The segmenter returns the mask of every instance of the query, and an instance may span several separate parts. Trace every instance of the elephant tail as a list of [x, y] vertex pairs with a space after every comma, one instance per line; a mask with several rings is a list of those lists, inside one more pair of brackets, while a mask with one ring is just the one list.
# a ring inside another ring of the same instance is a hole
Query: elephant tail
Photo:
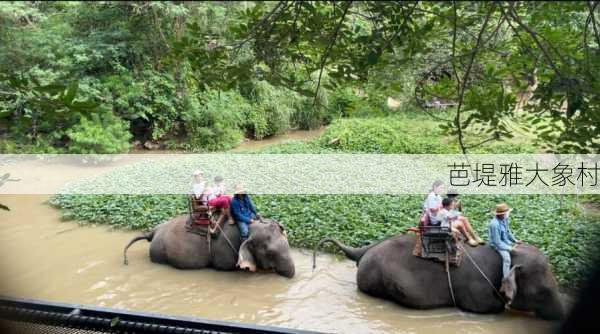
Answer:
[[134, 238], [128, 243], [124, 249], [124, 265], [128, 265], [127, 252], [128, 249], [131, 245], [140, 240], [146, 240], [149, 242], [151, 242], [154, 236], [155, 230], [152, 231], [144, 234], [140, 236], [138, 236]]
[[348, 258], [358, 263], [361, 258], [367, 251], [369, 249], [377, 243], [366, 246], [359, 248], [350, 247], [343, 244], [337, 240], [332, 238], [325, 238], [320, 240], [315, 247], [313, 254], [313, 271], [316, 267], [316, 254], [318, 250], [323, 244], [328, 242], [332, 243], [342, 250], [346, 256]]

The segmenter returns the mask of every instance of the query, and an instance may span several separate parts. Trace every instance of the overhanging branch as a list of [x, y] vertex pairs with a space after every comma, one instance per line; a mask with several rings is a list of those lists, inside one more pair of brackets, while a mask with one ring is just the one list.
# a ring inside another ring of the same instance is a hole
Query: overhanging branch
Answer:
[[327, 59], [331, 50], [337, 39], [338, 34], [348, 12], [348, 11], [352, 4], [352, 1], [347, 2], [340, 20], [336, 26], [329, 43], [321, 57], [319, 74], [313, 102], [313, 106], [316, 105], [318, 99], [318, 95], [321, 83], [322, 75]]

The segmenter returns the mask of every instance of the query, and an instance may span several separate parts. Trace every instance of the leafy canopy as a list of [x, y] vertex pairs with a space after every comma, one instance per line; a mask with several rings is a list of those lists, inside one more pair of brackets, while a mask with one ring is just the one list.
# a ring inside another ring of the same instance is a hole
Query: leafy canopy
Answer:
[[[259, 75], [273, 84], [285, 86], [307, 95], [318, 94], [319, 89], [379, 80], [378, 75], [413, 66], [421, 68], [416, 90], [420, 98], [450, 101], [455, 107], [455, 115], [446, 121], [445, 130], [457, 136], [463, 153], [472, 147], [465, 145], [464, 130], [472, 124], [484, 126], [489, 134], [487, 141], [511, 136], [511, 131], [504, 120], [523, 111], [529, 118], [531, 129], [550, 151], [575, 152], [599, 151], [600, 145], [599, 79], [600, 59], [600, 44], [598, 2], [364, 2], [280, 1], [275, 3], [258, 3], [240, 12], [239, 23], [230, 27], [230, 38], [217, 41], [202, 40], [202, 36], [192, 37], [187, 45], [198, 54], [196, 66], [205, 69], [213, 67], [224, 73], [217, 81], [242, 80], [253, 75]], [[529, 87], [534, 95], [523, 108], [517, 108], [520, 94]], [[382, 90], [388, 87], [399, 89], [403, 83], [392, 79], [379, 83]], [[235, 59], [249, 51], [254, 57], [244, 59], [243, 66]]]

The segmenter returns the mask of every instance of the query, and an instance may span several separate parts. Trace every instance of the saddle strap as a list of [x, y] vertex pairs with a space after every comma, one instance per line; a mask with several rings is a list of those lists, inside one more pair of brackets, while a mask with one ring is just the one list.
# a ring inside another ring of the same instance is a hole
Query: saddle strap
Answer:
[[456, 302], [454, 294], [453, 287], [451, 279], [449, 262], [449, 258], [448, 249], [446, 249], [445, 269], [447, 276], [450, 293], [454, 305], [456, 308]]

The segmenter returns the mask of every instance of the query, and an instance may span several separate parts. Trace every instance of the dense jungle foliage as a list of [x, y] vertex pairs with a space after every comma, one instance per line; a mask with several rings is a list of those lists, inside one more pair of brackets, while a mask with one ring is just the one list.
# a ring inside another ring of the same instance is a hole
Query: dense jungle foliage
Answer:
[[[191, 68], [188, 60], [174, 57], [173, 44], [190, 34], [207, 34], [219, 39], [228, 37], [227, 27], [234, 23], [241, 6], [224, 3], [122, 3], [100, 2], [5, 2], [0, 4], [0, 90], [0, 152], [118, 153], [127, 151], [133, 144], [199, 151], [228, 149], [239, 144], [244, 136], [257, 139], [285, 132], [293, 128], [314, 128], [328, 122], [339, 113], [335, 104], [327, 105], [327, 92], [321, 92], [322, 104], [312, 106], [313, 99], [282, 87], [274, 86], [258, 77], [243, 81], [228, 89], [208, 85], [203, 79], [204, 74]], [[189, 25], [194, 25], [196, 30], [190, 31]]]
[[[542, 150], [556, 152], [598, 152], [600, 132], [599, 94], [600, 44], [597, 2], [308, 2], [292, 1], [270, 2], [2, 2], [0, 6], [0, 152], [30, 152], [109, 153], [124, 152], [132, 146], [151, 148], [161, 147], [200, 151], [228, 149], [238, 144], [243, 136], [259, 139], [295, 128], [314, 128], [340, 117], [383, 116], [416, 109], [441, 122], [437, 125], [455, 141], [461, 151], [477, 152], [481, 145], [515, 136], [509, 124], [515, 117], [534, 135], [531, 140]], [[441, 115], [427, 106], [446, 105], [453, 113]], [[385, 102], [391, 96], [400, 107], [391, 111]], [[475, 128], [481, 141], [468, 139]]]

